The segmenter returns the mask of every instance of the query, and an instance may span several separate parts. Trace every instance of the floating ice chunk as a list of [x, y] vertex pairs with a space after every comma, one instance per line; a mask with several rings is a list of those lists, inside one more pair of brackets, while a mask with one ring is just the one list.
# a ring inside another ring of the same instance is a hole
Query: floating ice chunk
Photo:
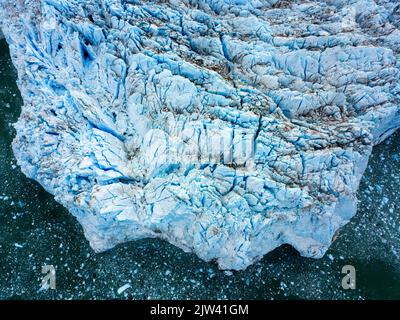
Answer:
[[117, 294], [121, 294], [125, 291], [131, 287], [131, 285], [127, 283], [127, 284], [124, 285], [119, 288], [118, 287]]
[[110, 249], [119, 243], [149, 237], [159, 237], [208, 261], [214, 261], [223, 269], [244, 269], [281, 244], [290, 244], [304, 256], [318, 258], [324, 255], [338, 229], [347, 223], [356, 212], [356, 192], [373, 147], [400, 127], [399, 6], [389, 1], [355, 0], [348, 4], [342, 1], [289, 2], [276, 0], [217, 1], [127, 1], [107, 0], [100, 4], [93, 0], [31, 0], [28, 6], [9, 0], [0, 0], [0, 28], [6, 36], [19, 77], [19, 86], [25, 103], [15, 128], [18, 132], [12, 146], [18, 163], [27, 176], [36, 180], [73, 214], [83, 226], [85, 235], [96, 252]]

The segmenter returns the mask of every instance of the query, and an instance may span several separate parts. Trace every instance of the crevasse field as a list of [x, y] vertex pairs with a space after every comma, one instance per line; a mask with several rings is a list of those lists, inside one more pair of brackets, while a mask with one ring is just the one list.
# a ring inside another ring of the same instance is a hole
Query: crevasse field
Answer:
[[[290, 246], [282, 246], [266, 255], [262, 260], [239, 272], [220, 271], [214, 264], [204, 262], [193, 254], [186, 253], [162, 240], [141, 240], [120, 245], [105, 253], [95, 254], [84, 237], [80, 225], [72, 216], [35, 182], [26, 178], [17, 166], [11, 148], [11, 142], [15, 134], [12, 125], [18, 118], [22, 101], [15, 82], [17, 75], [12, 65], [5, 40], [0, 41], [0, 119], [1, 123], [0, 156], [0, 268], [0, 299], [81, 299], [85, 298], [104, 299], [277, 299], [317, 298], [328, 299], [400, 299], [400, 225], [398, 188], [400, 181], [400, 131], [375, 147], [358, 192], [359, 206], [357, 215], [342, 230], [324, 258], [316, 260], [302, 257]], [[357, 270], [357, 290], [345, 290], [341, 288], [342, 266], [352, 264]], [[43, 265], [53, 265], [56, 269], [56, 290], [40, 290], [42, 276], [41, 269]], [[126, 283], [131, 286], [119, 295], [116, 291]]]

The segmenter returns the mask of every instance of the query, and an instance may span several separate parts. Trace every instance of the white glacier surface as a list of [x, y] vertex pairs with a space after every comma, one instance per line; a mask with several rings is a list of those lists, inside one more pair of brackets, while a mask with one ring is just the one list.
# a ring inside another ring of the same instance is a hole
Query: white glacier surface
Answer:
[[24, 102], [12, 148], [19, 164], [27, 176], [36, 180], [78, 219], [93, 249], [99, 253], [123, 242], [149, 237], [161, 238], [208, 261], [215, 261], [221, 269], [244, 269], [281, 244], [290, 244], [306, 257], [322, 257], [335, 237], [335, 233], [356, 214], [356, 192], [373, 146], [386, 138], [400, 126], [400, 3], [387, 0], [317, 1], [235, 0], [179, 0], [155, 1], [123, 0], [0, 0], [0, 26], [7, 40], [19, 78], [18, 83]]

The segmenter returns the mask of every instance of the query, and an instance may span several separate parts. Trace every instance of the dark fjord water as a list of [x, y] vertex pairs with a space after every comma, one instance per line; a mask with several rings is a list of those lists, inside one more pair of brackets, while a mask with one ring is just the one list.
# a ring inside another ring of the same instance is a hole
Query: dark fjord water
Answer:
[[[359, 212], [348, 225], [342, 229], [338, 238], [323, 259], [318, 260], [303, 258], [290, 246], [283, 246], [275, 250], [243, 272], [221, 272], [214, 265], [202, 261], [192, 254], [188, 254], [161, 240], [144, 240], [128, 243], [101, 254], [95, 254], [84, 237], [81, 227], [74, 218], [35, 182], [26, 178], [17, 166], [11, 150], [11, 142], [15, 133], [12, 124], [18, 119], [22, 102], [18, 89], [15, 83], [17, 76], [10, 59], [6, 41], [0, 40], [0, 299], [176, 299], [350, 299], [400, 299], [400, 192], [400, 131], [375, 149], [359, 191]], [[56, 269], [56, 289], [40, 290], [42, 265], [53, 265]], [[353, 265], [356, 270], [356, 290], [344, 290], [341, 286], [342, 277], [341, 270], [344, 265]], [[119, 294], [117, 289], [126, 284], [130, 284], [130, 288]]]

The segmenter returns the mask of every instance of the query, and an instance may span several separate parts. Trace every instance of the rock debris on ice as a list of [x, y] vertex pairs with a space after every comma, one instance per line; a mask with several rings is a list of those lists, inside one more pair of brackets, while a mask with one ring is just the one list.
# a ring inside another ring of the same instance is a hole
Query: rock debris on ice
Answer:
[[292, 245], [305, 257], [323, 257], [335, 234], [356, 213], [356, 191], [373, 147], [400, 127], [400, 58], [400, 6], [397, 1], [381, 0], [326, 1], [224, 0], [141, 1], [137, 0], [0, 0], [0, 25], [8, 43], [19, 77], [19, 87], [25, 104], [16, 126], [17, 135], [13, 143], [14, 153], [24, 173], [39, 182], [79, 220], [92, 247], [98, 252], [109, 249], [119, 243], [149, 237], [161, 238], [208, 261], [216, 261], [221, 269], [243, 269], [283, 243]]

